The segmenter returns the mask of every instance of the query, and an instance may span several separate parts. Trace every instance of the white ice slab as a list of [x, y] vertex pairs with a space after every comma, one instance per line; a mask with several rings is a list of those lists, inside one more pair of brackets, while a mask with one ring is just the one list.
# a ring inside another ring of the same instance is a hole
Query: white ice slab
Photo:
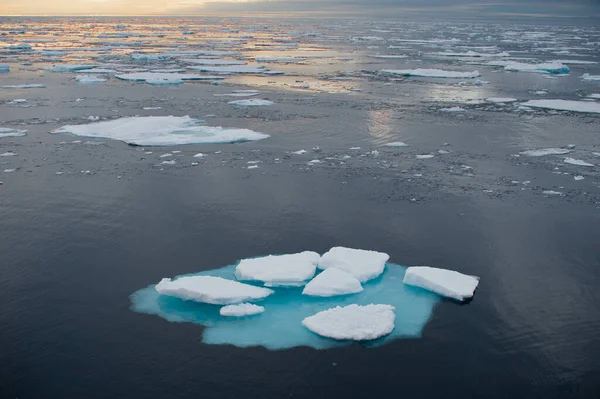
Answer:
[[150, 84], [178, 84], [188, 80], [218, 80], [224, 78], [221, 76], [214, 76], [193, 74], [171, 73], [140, 72], [139, 72], [135, 73], [119, 74], [114, 76], [120, 80], [133, 81], [144, 81]]
[[293, 63], [298, 62], [304, 60], [300, 58], [288, 57], [257, 57], [256, 56], [255, 61], [259, 62], [270, 63]]
[[82, 64], [58, 64], [51, 67], [49, 67], [45, 68], [46, 71], [55, 72], [73, 72], [81, 70], [90, 69], [96, 67], [96, 65]]
[[591, 75], [587, 73], [586, 73], [582, 75], [582, 79], [584, 80], [593, 81], [600, 81], [600, 75]]
[[221, 66], [242, 65], [246, 65], [246, 62], [237, 60], [213, 59], [181, 59], [181, 61], [185, 63], [197, 65], [216, 66]]
[[542, 148], [544, 149], [540, 149], [528, 150], [520, 152], [521, 155], [536, 157], [551, 155], [562, 155], [567, 154], [571, 152], [571, 150], [566, 148]]
[[0, 89], [26, 89], [41, 88], [45, 88], [46, 86], [42, 84], [22, 84], [20, 85], [6, 85], [0, 86]]
[[426, 77], [433, 78], [475, 78], [480, 76], [480, 73], [477, 71], [468, 72], [448, 71], [436, 69], [410, 69], [406, 70], [383, 70], [380, 72], [391, 74], [406, 76]]
[[23, 130], [8, 128], [1, 128], [0, 126], [0, 138], [11, 137], [19, 137], [24, 136], [27, 134], [27, 130]]
[[328, 297], [340, 295], [345, 295], [357, 293], [363, 291], [363, 287], [358, 279], [352, 275], [342, 270], [332, 267], [325, 270], [318, 275], [306, 285], [302, 293], [302, 294], [311, 296]]
[[568, 157], [564, 159], [564, 162], [568, 164], [579, 166], [593, 167], [595, 165], [585, 161], [569, 157]]
[[265, 311], [265, 308], [261, 306], [249, 303], [240, 303], [242, 304], [230, 305], [226, 305], [220, 309], [220, 315], [228, 317], [240, 317], [254, 315], [262, 313]]
[[86, 75], [79, 75], [75, 77], [76, 81], [82, 84], [89, 84], [105, 82], [107, 81], [107, 79], [96, 77], [98, 76]]
[[586, 113], [600, 113], [600, 104], [596, 102], [579, 101], [555, 99], [548, 100], [531, 100], [521, 104], [523, 106], [534, 108], [550, 109]]
[[178, 278], [174, 280], [167, 278], [162, 279], [155, 287], [156, 291], [163, 295], [173, 296], [181, 299], [212, 304], [223, 305], [235, 304], [250, 301], [254, 301], [263, 299], [272, 294], [272, 290], [212, 276], [190, 276]]
[[463, 112], [467, 111], [465, 109], [461, 107], [456, 106], [454, 107], [446, 108], [442, 108], [438, 111], [443, 112], [455, 113], [458, 112]]
[[385, 146], [392, 147], [404, 147], [408, 146], [408, 144], [398, 141], [400, 142], [393, 142], [385, 144]]
[[403, 283], [423, 288], [434, 292], [440, 295], [458, 300], [463, 301], [472, 297], [479, 282], [479, 277], [466, 275], [455, 271], [424, 266], [416, 266], [407, 268]]
[[544, 73], [561, 74], [569, 73], [571, 68], [559, 62], [551, 62], [536, 64], [529, 64], [517, 62], [509, 62], [504, 65], [504, 69], [507, 71], [530, 72]]
[[258, 65], [231, 65], [229, 66], [198, 66], [190, 67], [187, 69], [203, 72], [215, 73], [226, 74], [259, 74], [265, 72], [265, 67]]
[[322, 256], [318, 263], [319, 269], [326, 269], [332, 267], [348, 272], [355, 277], [361, 282], [365, 282], [379, 276], [384, 270], [385, 264], [389, 259], [389, 254], [367, 250], [354, 249], [343, 247], [334, 247]]
[[272, 101], [260, 99], [248, 99], [244, 100], [237, 100], [228, 102], [228, 105], [229, 104], [235, 107], [241, 107], [239, 108], [250, 107], [258, 107], [269, 106], [274, 104]]
[[152, 146], [150, 145], [163, 146], [186, 144], [227, 143], [250, 141], [266, 139], [269, 135], [245, 129], [214, 127], [201, 125], [202, 121], [193, 119], [188, 116], [179, 117], [171, 116], [149, 116], [145, 117], [129, 117], [81, 125], [66, 125], [50, 133], [68, 133], [83, 137], [108, 138], [123, 141], [130, 144]]
[[237, 265], [235, 273], [236, 277], [240, 280], [260, 281], [274, 285], [287, 285], [290, 283], [296, 283], [305, 282], [313, 277], [316, 271], [316, 267], [320, 257], [318, 253], [307, 251], [301, 253], [281, 255], [270, 255], [265, 257], [244, 259]]
[[515, 98], [503, 97], [491, 97], [486, 99], [487, 102], [496, 103], [509, 103], [519, 101]]
[[317, 334], [322, 336], [339, 340], [351, 340], [360, 341], [373, 340], [389, 334], [393, 331], [395, 319], [394, 307], [390, 305], [377, 305], [373, 304], [364, 306], [360, 306], [356, 304], [352, 304], [344, 307], [337, 307], [320, 312], [312, 316], [306, 318], [301, 322], [305, 327]]

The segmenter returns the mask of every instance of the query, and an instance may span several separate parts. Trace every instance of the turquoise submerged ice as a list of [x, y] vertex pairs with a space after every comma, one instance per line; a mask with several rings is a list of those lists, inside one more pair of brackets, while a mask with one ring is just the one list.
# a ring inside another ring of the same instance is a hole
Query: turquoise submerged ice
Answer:
[[[189, 322], [205, 326], [203, 333], [203, 342], [207, 344], [228, 344], [240, 347], [262, 346], [272, 350], [277, 350], [300, 346], [307, 346], [319, 349], [331, 348], [352, 344], [348, 341], [338, 341], [318, 336], [302, 326], [302, 320], [318, 312], [337, 306], [344, 306], [355, 303], [360, 305], [377, 304], [388, 304], [395, 307], [395, 327], [391, 334], [381, 339], [370, 342], [364, 345], [381, 345], [396, 339], [420, 337], [422, 330], [430, 318], [434, 308], [440, 297], [433, 293], [403, 284], [406, 267], [388, 263], [384, 272], [380, 277], [363, 284], [364, 291], [350, 295], [325, 298], [302, 295], [302, 287], [292, 288], [273, 288], [276, 293], [257, 303], [265, 308], [265, 312], [257, 315], [238, 318], [224, 317], [219, 314], [220, 306], [181, 300], [177, 298], [158, 294], [153, 285], [135, 292], [131, 297], [132, 309], [137, 312], [157, 315], [171, 322]], [[235, 264], [218, 269], [202, 272], [195, 275], [209, 275], [235, 280]]]

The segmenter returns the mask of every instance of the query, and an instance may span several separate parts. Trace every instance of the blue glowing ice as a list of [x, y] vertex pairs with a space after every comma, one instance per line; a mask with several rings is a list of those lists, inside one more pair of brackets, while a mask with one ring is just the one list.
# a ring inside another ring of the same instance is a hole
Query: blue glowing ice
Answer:
[[[388, 304], [394, 306], [396, 314], [395, 327], [390, 335], [363, 345], [375, 346], [387, 343], [395, 339], [420, 337], [422, 330], [430, 318], [435, 305], [441, 299], [438, 295], [419, 288], [402, 284], [407, 267], [388, 263], [384, 272], [380, 277], [363, 284], [364, 291], [356, 294], [325, 298], [302, 295], [302, 287], [274, 288], [275, 293], [259, 303], [266, 308], [264, 313], [252, 316], [236, 318], [227, 318], [219, 314], [220, 306], [181, 300], [177, 298], [158, 294], [153, 285], [131, 294], [132, 310], [137, 312], [157, 315], [171, 322], [189, 322], [205, 326], [203, 334], [203, 342], [207, 344], [228, 344], [240, 347], [262, 346], [272, 350], [277, 350], [300, 346], [305, 346], [321, 349], [350, 345], [351, 341], [338, 341], [318, 336], [307, 329], [301, 324], [303, 319], [316, 313], [337, 306], [343, 306], [355, 303], [360, 305], [377, 304]], [[235, 280], [235, 264], [218, 269], [201, 272], [193, 275], [210, 275]]]

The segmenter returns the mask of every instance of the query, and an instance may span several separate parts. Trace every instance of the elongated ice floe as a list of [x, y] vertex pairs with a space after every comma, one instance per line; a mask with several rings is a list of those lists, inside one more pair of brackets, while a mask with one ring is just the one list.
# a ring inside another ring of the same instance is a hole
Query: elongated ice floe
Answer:
[[198, 65], [217, 66], [240, 65], [246, 65], [246, 62], [237, 60], [213, 59], [181, 59], [181, 61], [185, 63]]
[[534, 108], [538, 108], [558, 110], [586, 113], [600, 113], [600, 104], [596, 102], [554, 99], [550, 99], [548, 100], [531, 100], [521, 104], [523, 106]]
[[108, 80], [107, 79], [96, 77], [98, 76], [86, 75], [79, 75], [75, 77], [76, 81], [82, 84], [89, 84], [106, 82]]
[[73, 72], [81, 70], [90, 69], [91, 69], [97, 66], [96, 65], [86, 64], [58, 64], [51, 67], [49, 67], [45, 68], [46, 71], [55, 72]]
[[456, 107], [443, 108], [439, 109], [440, 112], [453, 113], [458, 113], [467, 111], [465, 109], [461, 107], [455, 106]]
[[222, 307], [219, 312], [221, 316], [232, 317], [238, 317], [249, 316], [259, 314], [264, 312], [265, 308], [261, 306], [249, 303], [240, 303], [242, 304], [228, 305]]
[[150, 84], [180, 84], [187, 80], [219, 80], [224, 78], [221, 76], [212, 76], [193, 74], [171, 73], [140, 72], [139, 72], [133, 72], [135, 73], [119, 74], [115, 75], [116, 78], [128, 81], [144, 81]]
[[404, 147], [408, 146], [408, 144], [398, 141], [400, 142], [393, 142], [385, 144], [385, 146], [392, 147]]
[[331, 267], [323, 271], [310, 281], [304, 288], [302, 294], [311, 296], [326, 297], [353, 294], [363, 291], [363, 288], [359, 280], [351, 274], [339, 269]]
[[358, 279], [361, 283], [378, 277], [384, 270], [385, 264], [389, 259], [389, 255], [385, 253], [367, 250], [354, 249], [343, 247], [333, 247], [321, 257], [318, 263], [318, 267], [324, 270], [331, 267], [346, 271]]
[[255, 61], [259, 62], [270, 63], [294, 63], [304, 60], [300, 58], [288, 57], [257, 57], [256, 56]]
[[493, 58], [508, 57], [511, 55], [507, 52], [497, 53], [482, 53], [471, 51], [465, 52], [444, 52], [430, 53], [425, 55], [433, 56], [456, 57], [465, 57], [486, 58]]
[[528, 150], [520, 152], [521, 155], [529, 156], [534, 157], [538, 157], [550, 155], [562, 155], [567, 154], [571, 152], [571, 150], [566, 148], [545, 148], [541, 149], [538, 149]]
[[306, 318], [302, 321], [302, 325], [318, 335], [339, 340], [345, 340], [364, 341], [377, 339], [387, 335], [393, 331], [395, 318], [394, 307], [390, 305], [374, 304], [363, 306], [354, 304], [343, 307], [338, 306], [334, 308], [319, 312], [312, 316]]
[[586, 73], [582, 75], [582, 79], [584, 80], [593, 81], [600, 81], [600, 75], [591, 75], [587, 73]]
[[321, 257], [317, 252], [306, 251], [301, 253], [281, 255], [271, 255], [264, 257], [244, 259], [237, 265], [235, 273], [236, 277], [240, 280], [260, 281], [269, 284], [270, 286], [303, 285], [315, 275], [317, 263]]
[[406, 76], [424, 77], [435, 78], [475, 78], [480, 76], [479, 71], [465, 72], [452, 71], [448, 71], [437, 69], [410, 69], [406, 70], [381, 70], [381, 72], [391, 74]]
[[29, 89], [39, 88], [43, 88], [47, 87], [43, 84], [22, 84], [20, 85], [6, 85], [0, 86], [0, 89]]
[[9, 128], [4, 128], [0, 127], [0, 138], [11, 137], [19, 137], [24, 136], [27, 134], [27, 130], [21, 130]]
[[407, 269], [403, 282], [406, 284], [423, 288], [431, 291], [443, 296], [455, 299], [459, 301], [463, 301], [472, 297], [479, 282], [479, 277], [466, 275], [455, 271], [425, 266], [415, 266]]
[[569, 157], [568, 157], [564, 159], [564, 162], [568, 164], [579, 166], [593, 167], [595, 165], [582, 160]]
[[515, 98], [503, 97], [489, 97], [491, 98], [486, 98], [487, 103], [488, 102], [495, 103], [509, 103], [519, 101]]
[[175, 279], [163, 278], [155, 287], [156, 291], [163, 295], [173, 296], [185, 300], [190, 300], [198, 302], [220, 305], [236, 304], [249, 301], [255, 301], [263, 299], [275, 292], [266, 288], [258, 287], [218, 277], [208, 276], [189, 276]]
[[503, 67], [507, 71], [530, 72], [546, 73], [557, 74], [564, 74], [570, 72], [570, 68], [562, 63], [556, 62], [551, 62], [536, 64], [529, 64], [517, 62], [509, 62]]
[[188, 69], [196, 71], [213, 73], [228, 74], [259, 74], [265, 72], [265, 67], [258, 65], [231, 65], [229, 66], [197, 66], [189, 67]]
[[247, 99], [245, 100], [237, 100], [228, 102], [228, 105], [229, 104], [235, 107], [256, 107], [269, 106], [274, 104], [272, 101], [260, 99]]
[[50, 133], [68, 133], [83, 137], [106, 138], [120, 140], [130, 144], [152, 146], [164, 146], [185, 144], [228, 143], [251, 141], [265, 139], [271, 136], [266, 134], [244, 129], [204, 126], [202, 121], [185, 116], [181, 117], [171, 116], [149, 116], [145, 117], [127, 117], [114, 120], [80, 125], [67, 125], [53, 131]]

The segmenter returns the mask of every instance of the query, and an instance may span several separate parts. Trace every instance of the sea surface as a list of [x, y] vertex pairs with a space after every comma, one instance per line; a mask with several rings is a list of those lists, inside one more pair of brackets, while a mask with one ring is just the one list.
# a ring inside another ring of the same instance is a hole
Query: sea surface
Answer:
[[[9, 65], [0, 75], [0, 126], [16, 134], [0, 139], [0, 398], [345, 398], [385, 397], [434, 398], [599, 398], [600, 389], [600, 112], [600, 30], [599, 26], [363, 20], [212, 18], [0, 18], [0, 63]], [[204, 327], [132, 311], [130, 295], [167, 277], [218, 269], [244, 258], [309, 250], [321, 253], [339, 245], [387, 252], [394, 264], [442, 267], [481, 277], [474, 299], [465, 305], [440, 299], [419, 336], [374, 346], [357, 344], [323, 349], [301, 346], [279, 350], [203, 343]], [[120, 140], [48, 133], [65, 126], [108, 121], [126, 116], [172, 116], [200, 119], [207, 125], [249, 129], [271, 135], [264, 141], [136, 147]], [[194, 70], [191, 60], [240, 61], [256, 68], [250, 73]], [[468, 78], [429, 78], [395, 72], [419, 69], [472, 73]], [[569, 111], [526, 105], [530, 100], [566, 100], [577, 109]], [[270, 100], [273, 105], [236, 108], [227, 102], [248, 98]], [[131, 81], [124, 74], [159, 71], [162, 81]], [[165, 75], [175, 73], [212, 77], [164, 84]], [[550, 64], [532, 73], [505, 66]], [[105, 81], [85, 84], [74, 78], [90, 74]], [[247, 98], [234, 90], [257, 90]], [[550, 148], [551, 155], [528, 152]]]

